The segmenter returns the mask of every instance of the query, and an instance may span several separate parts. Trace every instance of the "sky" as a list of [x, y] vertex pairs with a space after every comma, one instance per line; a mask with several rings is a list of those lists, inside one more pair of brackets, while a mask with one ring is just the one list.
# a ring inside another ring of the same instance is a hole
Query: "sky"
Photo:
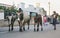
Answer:
[[4, 0], [0, 0], [0, 3], [5, 3], [6, 4], [13, 5], [13, 2], [16, 6], [22, 2], [24, 2], [26, 4], [25, 7], [28, 7], [29, 4], [31, 4], [35, 6], [36, 6], [36, 3], [40, 3], [40, 7], [44, 8], [47, 12], [48, 16], [49, 14], [48, 10], [49, 12], [49, 7], [48, 2], [50, 1], [50, 14], [54, 13], [52, 12], [55, 11], [60, 14], [60, 7], [59, 3], [60, 5], [60, 0]]

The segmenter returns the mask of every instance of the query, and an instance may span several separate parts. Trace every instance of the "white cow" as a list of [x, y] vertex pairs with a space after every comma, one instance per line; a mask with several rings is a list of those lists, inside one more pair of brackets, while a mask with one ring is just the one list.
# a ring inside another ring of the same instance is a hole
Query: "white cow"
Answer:
[[20, 19], [22, 16], [19, 15], [21, 15], [21, 11], [20, 13], [17, 13], [18, 19], [19, 27], [20, 27], [19, 31], [22, 31], [22, 27], [25, 32], [25, 25], [27, 22], [28, 26], [28, 30], [29, 29], [30, 17], [26, 12], [23, 12], [23, 16], [23, 20]]

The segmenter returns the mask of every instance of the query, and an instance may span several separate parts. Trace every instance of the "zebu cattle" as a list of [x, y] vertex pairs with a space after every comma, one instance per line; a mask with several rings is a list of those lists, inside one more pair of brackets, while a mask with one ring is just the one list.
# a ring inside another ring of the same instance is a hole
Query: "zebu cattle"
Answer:
[[[28, 29], [29, 29], [30, 17], [28, 14], [24, 13], [17, 13], [18, 17], [18, 21], [20, 29], [19, 30], [19, 31], [23, 31], [24, 30], [25, 32], [25, 26], [26, 22], [28, 25]], [[22, 16], [21, 17], [21, 15], [22, 15]], [[21, 18], [22, 18], [22, 19], [21, 20]]]
[[28, 29], [29, 29], [30, 17], [30, 16], [24, 13], [19, 14], [21, 13], [19, 12], [20, 13], [16, 13], [16, 15], [13, 15], [13, 14], [10, 16], [6, 16], [6, 17], [8, 21], [9, 31], [13, 31], [13, 26], [16, 19], [18, 20], [19, 27], [19, 31], [23, 31], [24, 30], [25, 32], [25, 26], [26, 22], [28, 25]]
[[13, 31], [13, 26], [16, 19], [16, 16], [12, 16], [14, 15], [10, 16], [6, 16], [6, 17], [8, 21], [9, 31], [11, 31], [9, 30]]
[[24, 13], [23, 19], [24, 17], [23, 22], [23, 30], [25, 30], [25, 25], [27, 22], [28, 28], [29, 30], [30, 20], [30, 16], [26, 13]]
[[35, 21], [34, 26], [34, 31], [36, 31], [35, 26], [36, 28], [36, 23], [37, 25], [37, 31], [39, 31], [39, 24], [41, 27], [41, 31], [43, 31], [42, 22], [42, 17], [39, 13], [38, 15], [34, 17], [34, 23]]

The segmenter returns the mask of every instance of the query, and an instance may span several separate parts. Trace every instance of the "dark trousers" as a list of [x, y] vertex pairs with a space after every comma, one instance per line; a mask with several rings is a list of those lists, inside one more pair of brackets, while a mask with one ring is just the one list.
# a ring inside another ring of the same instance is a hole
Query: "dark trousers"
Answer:
[[53, 18], [53, 25], [56, 25], [57, 21], [57, 19]]

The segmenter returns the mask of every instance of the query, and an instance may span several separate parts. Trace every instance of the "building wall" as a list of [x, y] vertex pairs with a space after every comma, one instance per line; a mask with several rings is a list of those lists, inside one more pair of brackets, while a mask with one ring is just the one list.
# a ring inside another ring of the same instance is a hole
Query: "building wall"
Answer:
[[11, 7], [13, 5], [11, 5], [0, 3], [0, 7], [1, 6]]
[[0, 20], [3, 20], [4, 18], [4, 11], [2, 10], [0, 10]]

